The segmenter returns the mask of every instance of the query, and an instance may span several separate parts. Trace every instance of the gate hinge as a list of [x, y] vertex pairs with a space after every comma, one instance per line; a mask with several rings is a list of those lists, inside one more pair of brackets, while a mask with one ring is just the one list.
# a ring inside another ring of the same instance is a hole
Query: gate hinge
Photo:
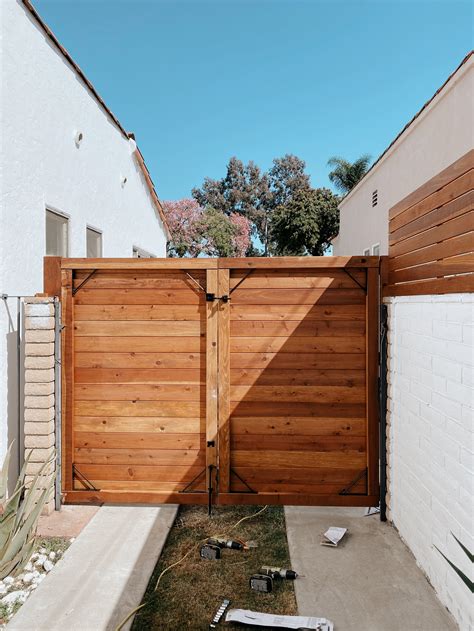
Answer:
[[229, 302], [230, 300], [230, 296], [226, 295], [224, 295], [220, 297], [217, 296], [213, 293], [206, 293], [206, 301], [208, 302], [212, 302], [216, 300], [221, 300], [225, 303]]

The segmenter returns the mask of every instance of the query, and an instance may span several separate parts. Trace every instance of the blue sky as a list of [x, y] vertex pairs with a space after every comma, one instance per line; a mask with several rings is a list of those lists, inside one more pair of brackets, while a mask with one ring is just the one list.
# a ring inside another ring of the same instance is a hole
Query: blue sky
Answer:
[[201, 184], [205, 176], [223, 177], [226, 163], [233, 154], [245, 161], [252, 159], [266, 170], [273, 158], [292, 152], [305, 160], [314, 186], [328, 186], [326, 159], [338, 154], [351, 160], [366, 152], [376, 158], [405, 124], [444, 81], [472, 47], [472, 7], [470, 1], [352, 0], [226, 0], [212, 1], [190, 0], [33, 0], [38, 12], [72, 55], [127, 130], [134, 132], [162, 200], [190, 196], [191, 187]]

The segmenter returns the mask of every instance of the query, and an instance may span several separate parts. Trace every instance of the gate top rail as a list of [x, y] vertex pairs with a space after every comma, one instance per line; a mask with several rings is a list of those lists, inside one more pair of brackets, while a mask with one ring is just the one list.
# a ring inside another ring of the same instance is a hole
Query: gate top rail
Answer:
[[254, 257], [232, 258], [160, 258], [144, 259], [122, 258], [63, 258], [60, 265], [62, 269], [192, 269], [214, 269], [245, 268], [257, 269], [280, 268], [320, 268], [324, 269], [346, 267], [370, 268], [379, 266], [379, 256], [323, 256], [317, 257], [301, 256], [293, 257]]

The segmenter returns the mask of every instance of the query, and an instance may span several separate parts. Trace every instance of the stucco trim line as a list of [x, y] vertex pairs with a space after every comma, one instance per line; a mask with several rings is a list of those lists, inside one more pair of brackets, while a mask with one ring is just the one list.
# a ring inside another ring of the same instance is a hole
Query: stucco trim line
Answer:
[[[172, 239], [161, 202], [158, 197], [154, 184], [141, 152], [137, 146], [133, 154], [139, 166], [144, 178], [154, 204], [164, 228], [168, 240]], [[133, 134], [129, 134], [129, 136], [133, 141], [134, 137]]]

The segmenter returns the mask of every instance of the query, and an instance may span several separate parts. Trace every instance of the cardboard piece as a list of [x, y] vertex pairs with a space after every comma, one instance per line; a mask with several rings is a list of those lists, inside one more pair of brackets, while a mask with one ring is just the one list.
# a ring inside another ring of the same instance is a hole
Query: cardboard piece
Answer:
[[288, 629], [310, 629], [316, 631], [333, 631], [334, 627], [332, 622], [324, 618], [297, 616], [280, 615], [256, 612], [250, 610], [236, 609], [230, 609], [226, 616], [226, 622], [238, 622], [249, 625]]

